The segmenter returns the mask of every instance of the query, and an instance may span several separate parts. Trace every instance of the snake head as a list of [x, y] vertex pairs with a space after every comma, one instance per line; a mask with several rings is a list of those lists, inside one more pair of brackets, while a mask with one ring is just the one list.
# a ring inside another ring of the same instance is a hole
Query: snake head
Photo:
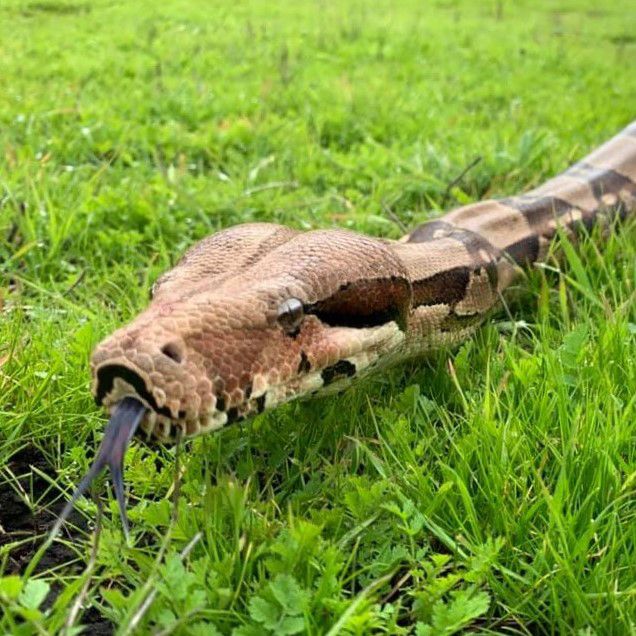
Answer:
[[54, 537], [80, 496], [105, 467], [109, 467], [125, 534], [128, 535], [122, 471], [123, 459], [131, 438], [138, 427], [162, 442], [219, 429], [290, 400], [339, 388], [398, 350], [404, 342], [412, 291], [404, 267], [387, 242], [341, 230], [300, 233], [278, 225], [247, 224], [214, 234], [191, 248], [176, 267], [162, 276], [155, 284], [151, 304], [129, 324], [113, 333], [96, 347], [91, 360], [94, 397], [112, 413], [101, 445], [92, 465], [75, 490], [53, 530]]
[[150, 306], [128, 325], [112, 334], [97, 347], [92, 357], [93, 391], [97, 402], [112, 411], [124, 398], [134, 398], [146, 408], [139, 428], [162, 441], [174, 440], [178, 433], [190, 437], [237, 422], [289, 400], [340, 387], [398, 349], [404, 341], [404, 329], [410, 307], [411, 288], [405, 268], [386, 242], [343, 230], [299, 232], [273, 224], [245, 224], [211, 235], [189, 250], [175, 268], [163, 275], [154, 286]]

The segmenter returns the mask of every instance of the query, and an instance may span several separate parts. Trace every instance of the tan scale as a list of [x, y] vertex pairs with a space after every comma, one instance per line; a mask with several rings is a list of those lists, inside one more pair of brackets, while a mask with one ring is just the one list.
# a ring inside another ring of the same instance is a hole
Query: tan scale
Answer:
[[520, 241], [532, 233], [532, 229], [527, 218], [519, 211], [498, 201], [492, 200], [466, 206], [445, 215], [444, 219], [461, 228], [470, 230], [487, 238], [492, 245], [499, 249], [504, 249], [511, 244]]

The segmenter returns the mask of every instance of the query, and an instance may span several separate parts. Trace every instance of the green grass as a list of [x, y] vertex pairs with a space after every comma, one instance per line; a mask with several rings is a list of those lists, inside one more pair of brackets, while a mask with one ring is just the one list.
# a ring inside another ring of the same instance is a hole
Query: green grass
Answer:
[[[636, 228], [631, 222], [602, 243], [597, 235], [572, 252], [521, 281], [507, 308], [465, 346], [377, 377], [338, 397], [287, 406], [244, 426], [188, 443], [179, 452], [180, 483], [175, 487], [175, 450], [134, 445], [126, 461], [134, 545], [124, 546], [113, 498], [106, 498], [98, 552], [89, 568], [92, 534], [86, 529], [51, 547], [34, 570], [49, 521], [89, 462], [106, 420], [89, 395], [88, 357], [95, 343], [146, 305], [149, 285], [197, 238], [231, 224], [255, 220], [277, 221], [301, 228], [344, 227], [393, 238], [419, 222], [461, 203], [529, 188], [562, 169], [636, 116], [636, 10], [629, 0], [600, 4], [587, 0], [481, 3], [466, 0], [347, 2], [116, 2], [112, 0], [4, 0], [0, 9], [0, 494], [47, 523], [10, 533], [17, 519], [0, 508], [0, 631], [24, 634], [60, 632], [81, 595], [73, 623], [92, 630], [110, 620], [123, 632], [186, 634], [285, 634], [452, 634], [468, 628], [486, 633], [630, 634], [636, 623]], [[81, 500], [82, 516], [92, 526], [98, 510], [91, 500]], [[482, 158], [448, 194], [446, 185], [478, 157]], [[15, 457], [40, 457], [33, 468]]]

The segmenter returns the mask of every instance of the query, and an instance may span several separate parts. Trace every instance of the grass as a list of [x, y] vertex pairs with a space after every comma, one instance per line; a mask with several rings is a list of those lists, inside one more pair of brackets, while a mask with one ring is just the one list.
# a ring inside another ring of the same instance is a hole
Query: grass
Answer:
[[[112, 496], [105, 497], [99, 547], [91, 558], [95, 503], [83, 499], [73, 522], [80, 528], [50, 548], [36, 567], [35, 551], [100, 439], [105, 417], [89, 396], [88, 357], [95, 343], [146, 305], [149, 285], [194, 239], [231, 224], [255, 220], [279, 221], [299, 228], [344, 227], [396, 238], [408, 227], [461, 203], [529, 188], [562, 169], [633, 119], [636, 96], [636, 11], [628, 0], [602, 5], [586, 0], [478, 3], [466, 0], [347, 2], [96, 2], [4, 0], [0, 8], [0, 476], [0, 630], [17, 634], [56, 633], [71, 623], [102, 632], [180, 634], [452, 634], [466, 629], [521, 634], [630, 634], [636, 626], [636, 226], [627, 223], [602, 243], [598, 235], [521, 281], [507, 308], [465, 345], [368, 381], [341, 396], [285, 407], [242, 427], [187, 443], [176, 462], [175, 449], [134, 446], [126, 462], [134, 543], [124, 545]], [[479, 160], [450, 191], [446, 186], [480, 156]]]

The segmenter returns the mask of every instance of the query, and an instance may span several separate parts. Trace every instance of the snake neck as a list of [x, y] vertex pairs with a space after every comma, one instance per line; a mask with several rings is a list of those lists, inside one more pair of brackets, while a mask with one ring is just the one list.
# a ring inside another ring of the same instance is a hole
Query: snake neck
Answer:
[[405, 350], [416, 354], [424, 349], [456, 344], [467, 338], [481, 323], [522, 269], [545, 259], [553, 239], [560, 230], [570, 236], [633, 214], [636, 209], [636, 122], [563, 173], [522, 195], [496, 200], [488, 200], [459, 208], [420, 226], [391, 247], [406, 268], [412, 288], [412, 303]]

